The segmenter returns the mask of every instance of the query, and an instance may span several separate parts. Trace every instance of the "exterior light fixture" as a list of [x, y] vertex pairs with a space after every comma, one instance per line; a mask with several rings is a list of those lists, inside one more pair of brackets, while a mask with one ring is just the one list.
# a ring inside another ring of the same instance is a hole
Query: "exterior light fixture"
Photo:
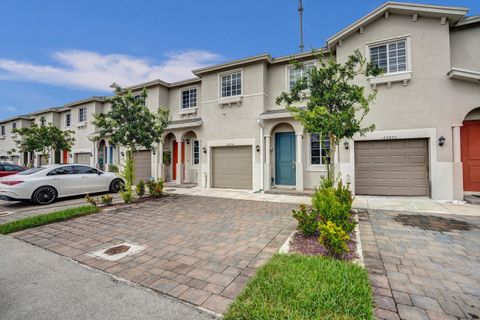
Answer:
[[73, 158], [73, 154], [71, 152], [69, 155], [70, 158]]
[[185, 142], [186, 140], [186, 144], [190, 144], [190, 139], [186, 139]]
[[438, 142], [439, 146], [443, 146], [446, 140], [447, 139], [443, 136], [441, 136], [438, 140]]
[[124, 158], [125, 154], [122, 150], [121, 155], [122, 158], [123, 156]]
[[93, 155], [94, 154], [90, 153], [89, 156], [92, 157]]
[[347, 151], [349, 148], [349, 144], [348, 140], [345, 140], [344, 142], [344, 146]]
[[260, 147], [257, 143], [256, 147], [256, 151], [259, 152], [260, 151]]
[[205, 155], [207, 152], [207, 151], [206, 147], [203, 147], [202, 150]]

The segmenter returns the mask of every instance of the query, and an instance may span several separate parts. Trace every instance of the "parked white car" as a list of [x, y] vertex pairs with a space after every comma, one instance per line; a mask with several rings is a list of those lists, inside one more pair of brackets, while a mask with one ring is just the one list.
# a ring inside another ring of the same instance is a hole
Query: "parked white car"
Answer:
[[44, 205], [52, 203], [58, 198], [90, 193], [105, 192], [110, 192], [115, 193], [121, 190], [124, 184], [123, 180], [113, 173], [104, 172], [89, 166], [78, 164], [68, 164], [64, 165], [48, 165], [30, 169], [0, 179], [0, 200], [13, 201], [32, 201], [37, 204]]

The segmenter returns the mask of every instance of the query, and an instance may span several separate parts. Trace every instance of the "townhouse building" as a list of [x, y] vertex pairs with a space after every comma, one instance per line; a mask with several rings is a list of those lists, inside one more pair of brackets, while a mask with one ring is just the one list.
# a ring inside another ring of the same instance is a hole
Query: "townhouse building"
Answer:
[[[425, 196], [444, 200], [463, 199], [465, 194], [480, 193], [480, 16], [467, 16], [467, 8], [388, 2], [329, 38], [325, 46], [314, 53], [309, 52], [276, 58], [264, 54], [194, 70], [195, 78], [173, 83], [157, 80], [130, 87], [135, 93], [145, 87], [148, 91], [147, 106], [153, 110], [161, 106], [170, 109], [171, 120], [161, 142], [151, 150], [142, 150], [135, 155], [137, 178], [159, 177], [178, 183], [193, 183], [205, 188], [235, 188], [259, 191], [278, 189], [294, 189], [300, 191], [314, 188], [326, 173], [320, 134], [308, 132], [286, 112], [285, 105], [276, 105], [275, 98], [286, 91], [316, 63], [318, 52], [342, 62], [356, 49], [385, 71], [381, 76], [356, 79], [368, 92], [377, 91], [377, 98], [364, 124], [375, 124], [376, 131], [341, 142], [335, 161], [341, 178], [349, 183], [355, 194]], [[101, 96], [81, 101], [23, 116], [7, 119], [1, 122], [0, 157], [24, 163], [33, 159], [38, 166], [42, 161], [38, 155], [26, 155], [14, 150], [16, 137], [9, 134], [12, 125], [27, 126], [33, 121], [47, 121], [62, 128], [75, 130], [76, 143], [71, 152], [59, 151], [49, 159], [53, 162], [72, 162], [85, 163], [108, 170], [112, 164], [122, 166], [124, 150], [111, 144], [108, 137], [97, 137], [99, 131], [91, 122], [94, 113], [107, 112], [110, 107]], [[295, 69], [292, 60], [302, 61], [303, 69]]]

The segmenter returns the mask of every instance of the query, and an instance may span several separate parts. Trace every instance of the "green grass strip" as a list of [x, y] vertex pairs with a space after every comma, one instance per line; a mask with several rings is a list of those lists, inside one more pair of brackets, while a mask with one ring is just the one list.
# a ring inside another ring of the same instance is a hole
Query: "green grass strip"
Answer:
[[96, 206], [87, 205], [89, 206], [84, 206], [72, 208], [54, 212], [25, 218], [0, 225], [0, 234], [7, 234], [35, 227], [53, 223], [70, 219], [81, 216], [87, 215], [98, 212], [99, 210]]
[[251, 279], [244, 290], [229, 308], [223, 319], [228, 320], [253, 319], [293, 319], [297, 320], [310, 319], [339, 319], [343, 320], [360, 319], [373, 319], [373, 308], [370, 287], [366, 270], [355, 264], [322, 257], [304, 256], [294, 254], [290, 255], [276, 255], [262, 267], [258, 270], [256, 275]]

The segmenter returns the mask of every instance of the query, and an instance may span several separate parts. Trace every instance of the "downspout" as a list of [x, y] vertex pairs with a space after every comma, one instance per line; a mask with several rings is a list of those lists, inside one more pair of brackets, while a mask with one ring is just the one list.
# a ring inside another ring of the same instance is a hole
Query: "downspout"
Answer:
[[260, 184], [260, 190], [259, 190], [255, 192], [260, 192], [264, 190], [264, 124], [262, 119], [257, 119], [257, 124], [259, 125], [260, 129], [260, 179], [261, 177]]

